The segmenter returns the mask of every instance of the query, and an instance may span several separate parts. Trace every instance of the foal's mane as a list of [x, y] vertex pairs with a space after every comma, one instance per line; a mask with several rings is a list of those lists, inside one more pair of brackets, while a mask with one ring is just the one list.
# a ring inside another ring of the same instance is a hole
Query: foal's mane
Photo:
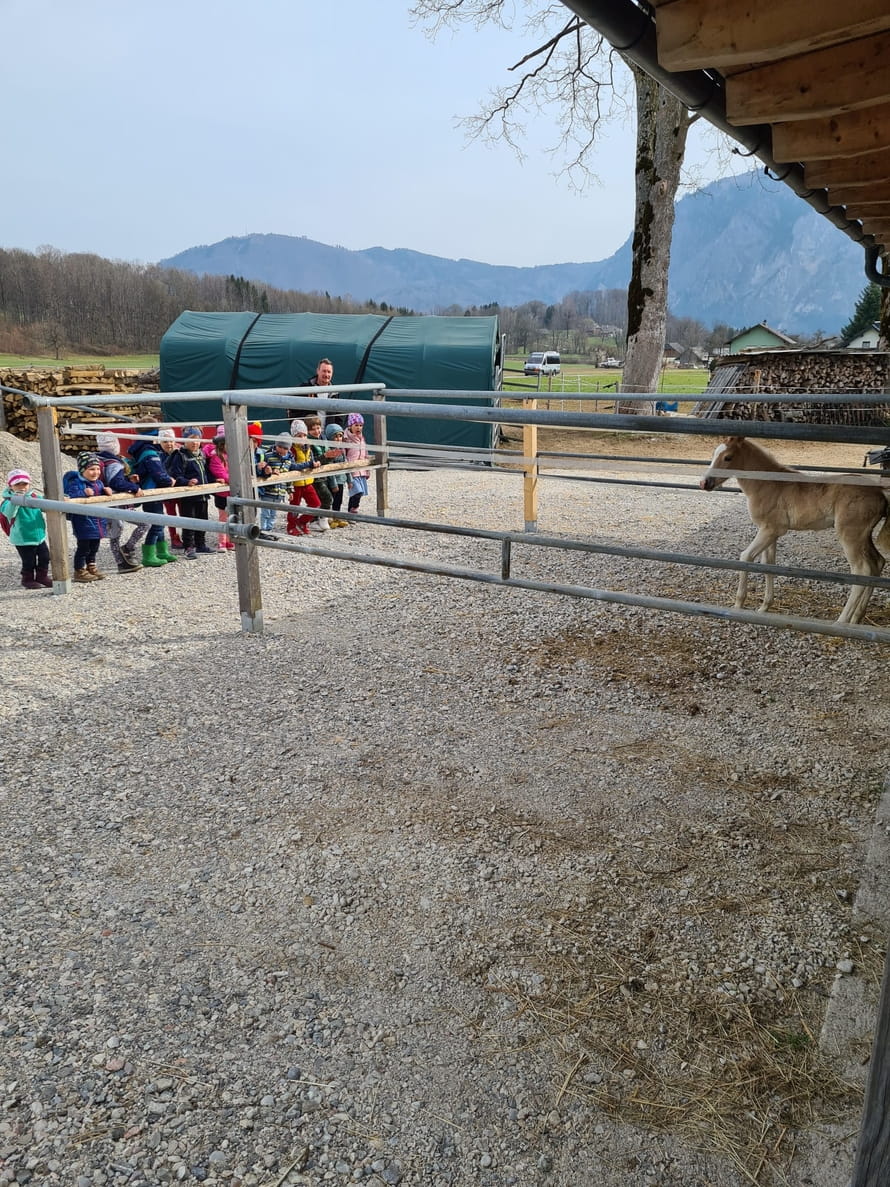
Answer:
[[736, 469], [750, 469], [756, 471], [768, 471], [772, 470], [789, 472], [793, 472], [793, 468], [782, 463], [767, 449], [749, 438], [728, 438], [726, 444], [733, 445], [742, 452], [746, 463], [740, 466], [736, 460], [732, 466]]

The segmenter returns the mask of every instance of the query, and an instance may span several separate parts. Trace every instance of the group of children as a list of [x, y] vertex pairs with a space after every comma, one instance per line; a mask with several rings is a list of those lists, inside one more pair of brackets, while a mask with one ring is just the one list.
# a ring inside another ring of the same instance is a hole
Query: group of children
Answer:
[[[148, 490], [170, 489], [171, 498], [163, 502], [164, 512], [199, 521], [208, 519], [208, 494], [188, 495], [188, 488], [229, 481], [224, 425], [219, 425], [212, 440], [207, 442], [198, 426], [186, 426], [178, 443], [173, 430], [164, 428], [135, 440], [126, 455], [121, 454], [120, 439], [112, 432], [97, 433], [97, 450], [78, 453], [76, 469], [63, 474], [63, 492], [70, 499], [125, 493], [137, 498]], [[293, 420], [290, 433], [279, 434], [270, 448], [262, 445], [262, 425], [255, 421], [247, 430], [254, 443], [254, 468], [258, 479], [305, 470], [305, 479], [259, 486], [259, 499], [284, 504], [290, 486], [289, 506], [339, 511], [348, 487], [348, 512], [358, 511], [362, 497], [368, 493], [369, 457], [363, 433], [364, 417], [354, 412], [346, 417], [332, 418], [324, 428], [319, 417]], [[69, 515], [75, 539], [74, 582], [85, 583], [105, 579], [96, 562], [101, 541], [106, 535], [119, 573], [131, 573], [177, 561], [171, 548], [190, 560], [217, 551], [206, 544], [206, 533], [198, 528], [170, 529], [170, 546], [160, 525], [131, 524], [97, 515]], [[21, 557], [21, 585], [29, 590], [52, 586], [45, 520], [40, 508], [12, 504], [10, 494], [42, 496], [31, 488], [31, 476], [21, 468], [10, 471], [0, 507], [11, 541]], [[347, 519], [287, 512], [287, 534], [306, 535], [348, 525]], [[261, 538], [274, 539], [276, 507], [260, 509]], [[227, 490], [213, 495], [220, 522], [227, 522]], [[348, 471], [313, 475], [323, 465], [355, 463]], [[219, 552], [235, 550], [230, 537], [219, 534]], [[143, 504], [145, 511], [159, 510], [156, 502]], [[132, 529], [124, 541], [124, 527]]]
[[[271, 448], [265, 449], [260, 445], [255, 448], [255, 471], [258, 478], [265, 479], [290, 472], [305, 472], [306, 476], [291, 482], [289, 504], [294, 507], [305, 504], [308, 508], [341, 511], [344, 492], [348, 487], [348, 512], [358, 511], [363, 496], [368, 493], [369, 457], [363, 433], [364, 419], [358, 412], [345, 417], [331, 418], [324, 428], [319, 417], [309, 416], [291, 421], [291, 432], [278, 435]], [[287, 533], [291, 535], [307, 535], [311, 532], [322, 533], [332, 528], [349, 527], [349, 521], [335, 516], [319, 516], [291, 511], [287, 516]], [[284, 503], [288, 493], [288, 484], [275, 482], [262, 485], [258, 497], [267, 502]], [[277, 512], [276, 508], [262, 508], [260, 512], [261, 538], [270, 539]], [[321, 466], [355, 463], [355, 467], [346, 472], [313, 475]], [[261, 426], [254, 424], [247, 431], [254, 437], [261, 437]]]

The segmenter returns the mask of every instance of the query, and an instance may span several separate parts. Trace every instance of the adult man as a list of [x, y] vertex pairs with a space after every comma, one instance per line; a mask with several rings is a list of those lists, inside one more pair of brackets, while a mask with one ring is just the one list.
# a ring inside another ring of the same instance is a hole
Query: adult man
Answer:
[[[327, 358], [323, 358], [318, 361], [315, 374], [309, 379], [304, 382], [302, 386], [329, 387], [333, 380], [334, 369], [331, 360]], [[323, 423], [338, 423], [345, 426], [346, 416], [341, 414], [336, 416], [309, 408], [289, 409], [288, 414], [291, 419], [302, 419], [308, 416], [318, 416]], [[338, 398], [339, 392], [324, 393], [326, 398]]]

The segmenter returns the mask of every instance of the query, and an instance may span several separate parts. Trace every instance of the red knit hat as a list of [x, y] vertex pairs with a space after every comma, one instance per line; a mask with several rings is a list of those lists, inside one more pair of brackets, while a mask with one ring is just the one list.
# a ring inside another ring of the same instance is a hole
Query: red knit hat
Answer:
[[256, 439], [258, 440], [262, 438], [262, 426], [261, 422], [250, 422], [248, 425], [248, 437], [251, 439]]

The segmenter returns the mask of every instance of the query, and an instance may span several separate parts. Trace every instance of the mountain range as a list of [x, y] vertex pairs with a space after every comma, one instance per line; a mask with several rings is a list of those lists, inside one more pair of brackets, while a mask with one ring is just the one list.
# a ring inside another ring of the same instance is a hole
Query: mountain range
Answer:
[[[857, 297], [865, 285], [862, 250], [784, 185], [755, 172], [711, 183], [677, 202], [669, 286], [671, 312], [711, 325], [720, 321], [739, 328], [763, 321], [789, 334], [836, 333], [850, 318]], [[377, 301], [428, 313], [451, 306], [518, 305], [534, 300], [554, 304], [573, 291], [626, 288], [630, 275], [631, 237], [612, 255], [603, 261], [519, 267], [492, 265], [467, 259], [452, 260], [405, 249], [368, 248], [360, 251], [326, 245], [306, 238], [272, 234], [251, 234], [185, 250], [159, 264], [201, 274], [235, 275], [273, 287]], [[591, 219], [595, 218], [596, 195], [591, 197]]]

